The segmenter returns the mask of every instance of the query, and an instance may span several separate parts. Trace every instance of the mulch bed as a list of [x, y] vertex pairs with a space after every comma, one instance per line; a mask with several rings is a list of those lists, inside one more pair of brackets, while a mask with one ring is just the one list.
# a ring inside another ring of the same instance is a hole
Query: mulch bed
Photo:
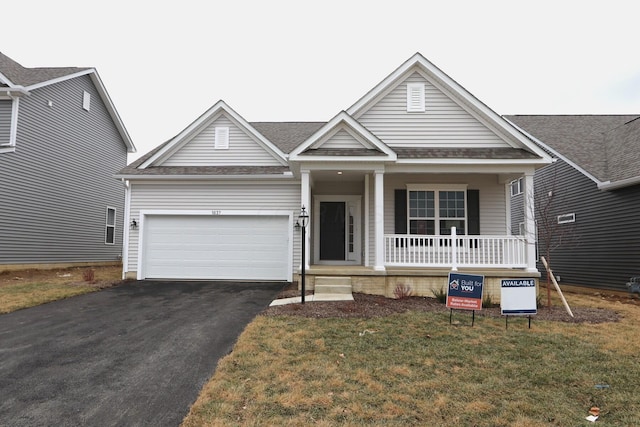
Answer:
[[[354, 293], [354, 301], [320, 302], [307, 302], [303, 304], [292, 304], [269, 307], [261, 314], [267, 316], [278, 316], [283, 315], [313, 318], [369, 318], [382, 317], [409, 311], [449, 312], [449, 309], [435, 298], [425, 297], [411, 297], [399, 299], [393, 299], [382, 296]], [[538, 309], [538, 313], [531, 317], [535, 320], [545, 320], [572, 323], [596, 323], [615, 322], [620, 320], [620, 315], [613, 310], [601, 308], [571, 307], [574, 317], [569, 316], [563, 306], [555, 307], [548, 309], [544, 307]], [[502, 317], [499, 305], [489, 308], [484, 308], [475, 313], [475, 317]], [[284, 291], [279, 297], [299, 296], [299, 292], [293, 291]], [[454, 317], [459, 316], [457, 309], [454, 313]]]

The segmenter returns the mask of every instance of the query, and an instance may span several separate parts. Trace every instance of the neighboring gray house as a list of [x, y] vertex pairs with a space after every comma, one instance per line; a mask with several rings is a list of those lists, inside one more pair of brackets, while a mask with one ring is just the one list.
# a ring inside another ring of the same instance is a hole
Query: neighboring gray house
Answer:
[[128, 153], [135, 152], [135, 148], [96, 70], [92, 68], [25, 68], [0, 52], [0, 223], [0, 270], [25, 267], [114, 262], [121, 260], [125, 185], [113, 178], [114, 173], [126, 165]]
[[[562, 283], [623, 290], [630, 276], [640, 276], [640, 116], [636, 115], [518, 115], [505, 117], [531, 136], [532, 140], [557, 159], [554, 163], [538, 170], [534, 177], [539, 246], [540, 250], [545, 246], [545, 233], [540, 225], [541, 216], [545, 214], [554, 226], [546, 229], [556, 229], [554, 246], [560, 236], [565, 239], [551, 254], [551, 267], [554, 273], [560, 276]], [[523, 185], [517, 179], [512, 185], [512, 230], [515, 235], [523, 232], [517, 228], [523, 222]], [[544, 206], [549, 206], [547, 215], [542, 212]]]

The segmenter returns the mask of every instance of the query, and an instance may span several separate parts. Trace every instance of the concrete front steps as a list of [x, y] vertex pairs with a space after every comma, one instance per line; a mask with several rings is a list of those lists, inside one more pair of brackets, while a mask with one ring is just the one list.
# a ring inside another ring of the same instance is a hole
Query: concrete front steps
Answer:
[[[320, 301], [353, 301], [354, 299], [352, 294], [351, 277], [330, 277], [316, 276], [315, 280], [314, 295], [305, 295], [305, 302]], [[301, 303], [301, 297], [292, 297], [290, 298], [276, 299], [269, 306], [274, 306], [295, 303]]]

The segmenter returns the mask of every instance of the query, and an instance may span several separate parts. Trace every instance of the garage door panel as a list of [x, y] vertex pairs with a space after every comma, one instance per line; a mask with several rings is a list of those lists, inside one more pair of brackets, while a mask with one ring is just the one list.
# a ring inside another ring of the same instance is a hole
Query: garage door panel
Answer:
[[168, 216], [148, 216], [145, 222], [145, 230], [143, 254], [144, 274], [145, 278], [227, 279], [250, 280], [287, 280], [289, 276], [289, 218], [284, 216]]

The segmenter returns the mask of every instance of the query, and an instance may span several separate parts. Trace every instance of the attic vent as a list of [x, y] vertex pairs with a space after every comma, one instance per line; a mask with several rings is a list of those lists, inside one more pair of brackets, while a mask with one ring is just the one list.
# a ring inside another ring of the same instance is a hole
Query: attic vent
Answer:
[[407, 112], [425, 112], [425, 88], [423, 83], [407, 83]]
[[83, 93], [83, 99], [82, 108], [89, 112], [90, 109], [90, 99], [91, 101], [90, 93], [89, 93], [85, 91]]
[[229, 127], [215, 127], [215, 149], [229, 149]]

